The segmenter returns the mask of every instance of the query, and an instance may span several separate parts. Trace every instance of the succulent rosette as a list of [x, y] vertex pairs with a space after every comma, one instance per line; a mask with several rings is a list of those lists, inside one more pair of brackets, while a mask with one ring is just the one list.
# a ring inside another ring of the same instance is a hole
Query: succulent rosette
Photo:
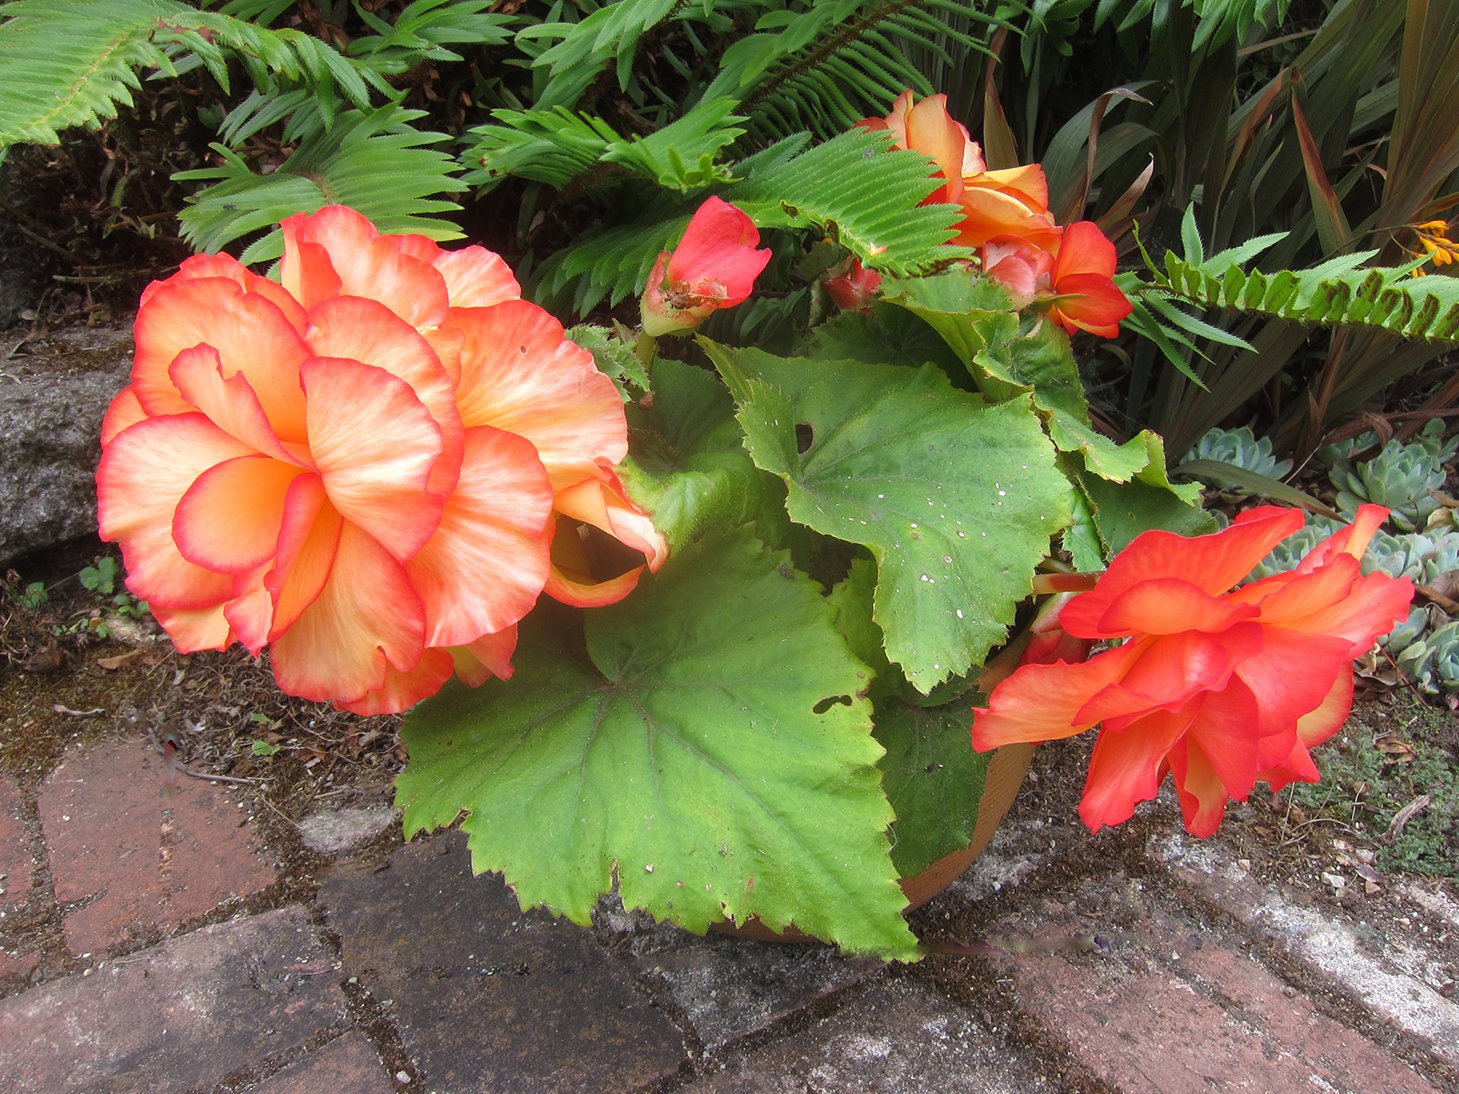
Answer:
[[[646, 516], [626, 496], [614, 470], [627, 453], [626, 424], [618, 391], [546, 311], [526, 301], [503, 259], [478, 245], [448, 252], [421, 236], [383, 235], [352, 209], [331, 207], [283, 222], [284, 251], [277, 284], [224, 255], [196, 257], [144, 292], [135, 327], [136, 349], [130, 383], [115, 399], [104, 421], [98, 485], [100, 534], [121, 545], [132, 593], [145, 600], [180, 650], [220, 649], [238, 641], [256, 655], [268, 645], [274, 674], [284, 691], [361, 713], [399, 712], [435, 691], [456, 671], [469, 683], [510, 674], [517, 625], [544, 592], [569, 603], [594, 606], [626, 596], [644, 566], [659, 567], [668, 549]], [[600, 581], [589, 553], [593, 526], [644, 556], [644, 564]]]

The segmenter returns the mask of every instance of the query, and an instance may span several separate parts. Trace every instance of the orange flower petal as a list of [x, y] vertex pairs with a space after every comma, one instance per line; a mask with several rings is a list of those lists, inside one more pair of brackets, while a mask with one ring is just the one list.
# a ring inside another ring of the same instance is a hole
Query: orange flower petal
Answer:
[[510, 662], [518, 641], [518, 628], [514, 625], [494, 634], [485, 635], [468, 644], [451, 648], [450, 652], [453, 658], [458, 676], [469, 686], [478, 686], [493, 677], [504, 679], [510, 678], [514, 670]]
[[436, 693], [453, 674], [455, 662], [446, 650], [427, 649], [416, 667], [408, 672], [402, 672], [391, 666], [387, 666], [384, 683], [358, 700], [335, 703], [338, 708], [363, 716], [391, 714], [403, 712], [422, 700]]
[[232, 578], [195, 565], [182, 555], [173, 539], [173, 514], [187, 489], [210, 467], [253, 452], [215, 426], [199, 413], [147, 419], [119, 433], [104, 450], [98, 470], [98, 523], [102, 539], [120, 542], [128, 574], [128, 586], [136, 596], [164, 607], [180, 609], [209, 608], [221, 604], [231, 594]]
[[[336, 295], [369, 299], [387, 305], [409, 324], [418, 328], [438, 325], [449, 306], [446, 281], [431, 263], [413, 256], [387, 238], [381, 238], [372, 224], [358, 212], [343, 206], [328, 206], [311, 215], [299, 214], [282, 222], [285, 246], [281, 267], [282, 284], [308, 309]], [[318, 253], [307, 248], [307, 243], [322, 248], [328, 266], [339, 286], [331, 292], [331, 281]]]
[[1158, 530], [1143, 533], [1114, 558], [1094, 589], [1073, 599], [1061, 613], [1061, 622], [1072, 635], [1088, 638], [1114, 637], [1101, 631], [1099, 623], [1115, 597], [1147, 580], [1170, 577], [1184, 578], [1213, 596], [1225, 593], [1252, 570], [1275, 545], [1302, 526], [1303, 518], [1299, 510], [1264, 507], [1241, 514], [1231, 526], [1211, 535], [1189, 538]]
[[383, 370], [408, 384], [433, 417], [441, 433], [441, 454], [434, 467], [427, 489], [444, 495], [454, 487], [462, 452], [462, 425], [457, 407], [456, 384], [435, 353], [429, 341], [387, 307], [372, 300], [345, 297], [326, 301], [310, 309], [310, 345], [318, 356], [354, 360]]
[[466, 432], [466, 454], [457, 488], [447, 502], [436, 532], [405, 567], [426, 608], [426, 641], [433, 646], [464, 646], [484, 634], [500, 631], [521, 619], [533, 607], [548, 577], [552, 490], [534, 447], [522, 437], [485, 427], [475, 427]]
[[250, 455], [225, 461], [206, 470], [193, 482], [176, 507], [173, 523], [173, 537], [183, 557], [210, 570], [236, 575], [252, 571], [274, 557], [281, 526], [286, 493], [292, 480], [302, 473], [301, 469], [266, 456]]
[[1258, 609], [1250, 605], [1233, 604], [1212, 596], [1183, 578], [1167, 577], [1148, 580], [1132, 587], [1114, 597], [1099, 621], [1099, 628], [1108, 638], [1138, 633], [1168, 635], [1188, 631], [1220, 633], [1237, 623], [1258, 615]]
[[442, 452], [441, 430], [409, 384], [379, 368], [356, 361], [321, 359], [307, 361], [301, 373], [307, 394], [311, 452], [333, 506], [348, 521], [369, 533], [389, 552], [402, 561], [414, 556], [433, 533], [441, 519], [444, 497], [426, 490], [433, 467]]
[[1288, 756], [1258, 772], [1257, 778], [1268, 783], [1273, 791], [1279, 791], [1293, 781], [1314, 782], [1319, 780], [1320, 774], [1309, 754], [1310, 749], [1330, 737], [1343, 727], [1351, 710], [1354, 687], [1353, 674], [1349, 669], [1339, 673], [1324, 701], [1314, 710], [1298, 721], [1296, 739]]
[[169, 376], [184, 398], [224, 431], [257, 452], [291, 464], [299, 462], [282, 445], [273, 430], [261, 403], [246, 377], [241, 372], [225, 378], [218, 352], [209, 345], [201, 345], [180, 353], [169, 368]]
[[987, 708], [973, 708], [972, 745], [982, 752], [1010, 743], [1039, 742], [1068, 737], [1090, 728], [1095, 723], [1078, 720], [1079, 711], [1096, 695], [1123, 678], [1143, 650], [1138, 643], [1130, 643], [1101, 653], [1084, 662], [1024, 665], [996, 686], [991, 694]]
[[565, 338], [562, 326], [541, 308], [526, 302], [507, 302], [488, 309], [461, 309], [451, 312], [450, 325], [464, 332], [458, 399], [462, 421], [468, 426], [487, 425], [525, 437], [533, 443], [549, 473], [565, 466], [589, 471], [600, 457], [616, 464], [627, 454], [626, 425], [622, 401], [610, 379], [597, 370], [590, 353]]
[[162, 284], [139, 311], [134, 328], [136, 346], [131, 383], [142, 406], [152, 415], [184, 413], [192, 409], [174, 385], [168, 370], [179, 354], [202, 343], [218, 351], [223, 376], [242, 373], [259, 398], [275, 434], [286, 442], [304, 440], [303, 394], [298, 381], [298, 368], [311, 352], [280, 308], [262, 294], [245, 292], [235, 281], [218, 278], [172, 280]]
[[1132, 816], [1137, 804], [1155, 797], [1164, 776], [1166, 756], [1193, 720], [1195, 709], [1155, 712], [1117, 732], [1107, 730], [1100, 733], [1091, 756], [1084, 792], [1079, 807], [1080, 817], [1091, 831], [1098, 831], [1101, 826], [1120, 824]]
[[264, 583], [272, 595], [274, 607], [270, 640], [287, 630], [299, 616], [321, 593], [333, 567], [344, 522], [340, 514], [330, 505], [319, 475], [307, 474], [299, 477], [291, 484], [286, 496], [274, 567], [264, 576]]
[[115, 396], [104, 416], [101, 428], [101, 443], [104, 449], [115, 436], [130, 426], [145, 419], [147, 415], [131, 386], [127, 386]]
[[189, 609], [175, 609], [149, 603], [149, 609], [180, 653], [190, 653], [206, 650], [223, 650], [234, 640], [225, 612], [225, 605], [219, 604], [210, 607]]
[[439, 252], [433, 260], [433, 265], [446, 283], [450, 307], [487, 307], [510, 300], [521, 299], [520, 287], [508, 265], [500, 256], [480, 246], [470, 246], [457, 250]]
[[1262, 630], [1258, 624], [1242, 621], [1218, 636], [1192, 632], [1135, 640], [1127, 645], [1139, 647], [1139, 656], [1132, 659], [1126, 674], [1092, 697], [1077, 713], [1076, 720], [1087, 725], [1105, 721], [1107, 729], [1114, 729], [1158, 709], [1175, 710], [1203, 692], [1226, 688], [1236, 666], [1262, 648]]
[[272, 665], [280, 687], [291, 694], [317, 701], [355, 702], [386, 686], [390, 667], [407, 675], [418, 667], [424, 652], [424, 609], [402, 567], [368, 535], [345, 522], [341, 530], [334, 565], [319, 595], [272, 644]]

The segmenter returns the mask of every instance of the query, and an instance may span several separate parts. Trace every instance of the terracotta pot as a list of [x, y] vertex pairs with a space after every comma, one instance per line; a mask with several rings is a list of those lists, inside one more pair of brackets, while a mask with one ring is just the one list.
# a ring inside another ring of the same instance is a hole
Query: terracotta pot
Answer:
[[[1011, 806], [1029, 768], [1034, 749], [1030, 743], [1002, 746], [992, 754], [985, 773], [984, 788], [969, 846], [936, 861], [917, 874], [902, 879], [900, 884], [909, 902], [907, 912], [919, 907], [947, 888], [960, 877], [985, 849]], [[729, 922], [715, 925], [714, 929], [735, 936], [763, 941], [808, 942], [817, 940], [792, 928], [784, 932], [774, 932], [752, 917], [739, 927]]]

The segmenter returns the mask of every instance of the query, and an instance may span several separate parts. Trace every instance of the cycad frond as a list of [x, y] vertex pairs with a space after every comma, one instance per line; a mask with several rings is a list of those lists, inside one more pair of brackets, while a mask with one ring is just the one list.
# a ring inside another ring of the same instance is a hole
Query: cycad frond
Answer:
[[[180, 173], [176, 178], [214, 183], [191, 198], [181, 217], [185, 239], [210, 254], [235, 241], [271, 226], [292, 213], [314, 211], [328, 204], [347, 204], [370, 218], [381, 232], [411, 232], [439, 240], [460, 238], [452, 224], [428, 215], [455, 212], [458, 204], [437, 195], [465, 190], [467, 185], [451, 175], [459, 167], [451, 156], [424, 146], [447, 140], [447, 135], [417, 131], [410, 125], [424, 113], [390, 105], [371, 112], [350, 111], [338, 117], [331, 131], [308, 137], [278, 169], [269, 175], [257, 175], [241, 157], [218, 144], [212, 147], [225, 160], [222, 167]], [[240, 257], [247, 263], [272, 260], [281, 254], [281, 237], [276, 230], [250, 244]]]
[[272, 30], [220, 13], [203, 11], [177, 0], [109, 0], [105, 5], [88, 0], [17, 0], [0, 6], [0, 54], [7, 68], [0, 84], [0, 150], [17, 143], [57, 144], [62, 130], [75, 126], [94, 126], [115, 115], [119, 104], [130, 105], [140, 70], [153, 69], [171, 75], [202, 64], [226, 91], [229, 85], [228, 60], [236, 57], [259, 90], [273, 93], [306, 82], [328, 120], [337, 92], [358, 107], [368, 106], [372, 90], [390, 98], [397, 94], [369, 65], [346, 58], [317, 38], [292, 29]]

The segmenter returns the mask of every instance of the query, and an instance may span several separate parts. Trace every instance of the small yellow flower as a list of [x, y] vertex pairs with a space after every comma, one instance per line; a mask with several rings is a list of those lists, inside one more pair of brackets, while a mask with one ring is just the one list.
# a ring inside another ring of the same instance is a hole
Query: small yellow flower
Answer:
[[[1416, 257], [1421, 254], [1430, 258], [1435, 266], [1448, 266], [1459, 260], [1459, 244], [1446, 236], [1450, 226], [1447, 221], [1437, 219], [1408, 226], [1415, 236], [1420, 249], [1403, 248]], [[1424, 276], [1427, 271], [1421, 266], [1412, 271], [1412, 276]]]

